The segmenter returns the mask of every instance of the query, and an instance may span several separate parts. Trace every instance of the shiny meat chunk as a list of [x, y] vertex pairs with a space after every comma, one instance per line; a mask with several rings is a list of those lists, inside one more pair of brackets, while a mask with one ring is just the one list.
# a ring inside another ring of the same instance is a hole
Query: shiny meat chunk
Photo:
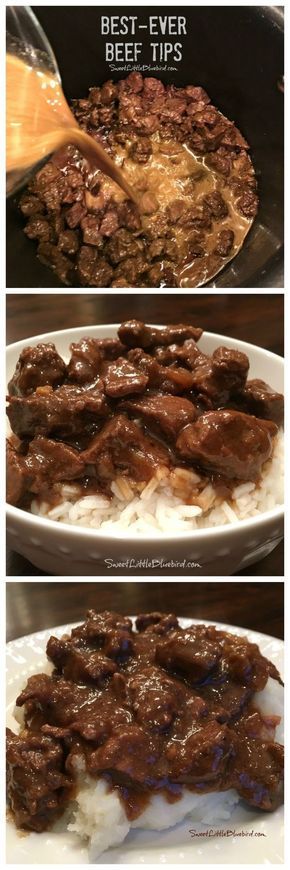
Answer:
[[136, 368], [126, 358], [121, 357], [107, 365], [106, 370], [102, 374], [105, 394], [113, 398], [117, 399], [136, 393], [143, 393], [148, 383], [148, 377]]
[[53, 738], [40, 733], [25, 730], [18, 736], [7, 728], [7, 788], [9, 801], [17, 827], [40, 832], [44, 830], [56, 820], [63, 810], [69, 798], [69, 790], [72, 785], [72, 781], [65, 771], [65, 758], [61, 743]]
[[41, 493], [43, 490], [51, 488], [55, 482], [78, 479], [84, 473], [84, 464], [80, 454], [74, 449], [66, 444], [49, 439], [45, 437], [37, 436], [30, 443], [28, 452], [25, 458], [25, 465], [29, 482], [29, 488], [32, 493]]
[[148, 392], [139, 399], [126, 400], [121, 403], [121, 407], [135, 417], [140, 418], [148, 427], [165, 434], [170, 440], [174, 440], [182, 428], [197, 419], [197, 408], [187, 399], [182, 397]]
[[193, 364], [193, 390], [198, 393], [204, 394], [211, 399], [214, 406], [226, 404], [232, 392], [243, 387], [246, 382], [247, 375], [249, 368], [249, 362], [248, 358], [244, 353], [224, 347], [220, 347], [215, 350], [212, 357], [208, 357], [204, 354], [196, 355], [195, 348], [192, 356], [187, 358]]
[[83, 433], [85, 426], [91, 426], [108, 415], [108, 406], [102, 390], [102, 380], [89, 388], [68, 384], [53, 390], [48, 387], [38, 388], [36, 392], [26, 397], [10, 397], [7, 412], [12, 431], [21, 438], [30, 438], [36, 435], [56, 434], [60, 438], [65, 438]]
[[74, 647], [70, 641], [63, 640], [52, 636], [47, 645], [47, 656], [54, 664], [59, 672], [62, 673], [65, 679], [70, 680], [76, 683], [93, 683], [100, 687], [106, 683], [107, 681], [117, 669], [115, 663], [100, 651], [93, 651], [89, 649], [78, 649]]
[[180, 366], [176, 367], [171, 366], [166, 368], [160, 365], [149, 353], [145, 353], [141, 348], [134, 348], [128, 351], [128, 359], [140, 370], [148, 376], [148, 386], [155, 388], [159, 388], [162, 392], [177, 394], [191, 390], [193, 386], [193, 376], [188, 370]]
[[6, 475], [7, 485], [6, 498], [8, 503], [15, 506], [21, 502], [26, 493], [29, 489], [30, 480], [30, 476], [26, 466], [26, 461], [24, 456], [15, 449], [11, 443], [7, 439], [6, 452]]
[[174, 632], [170, 639], [165, 643], [156, 647], [156, 662], [170, 671], [184, 673], [189, 680], [191, 684], [198, 684], [204, 682], [212, 672], [216, 669], [221, 657], [222, 649], [221, 645], [218, 640], [207, 638], [200, 645], [200, 639], [192, 634]]
[[79, 342], [70, 344], [71, 356], [67, 372], [69, 380], [80, 384], [86, 384], [91, 383], [96, 379], [100, 373], [101, 366], [103, 359], [103, 354], [99, 346], [98, 340], [93, 338], [82, 338]]
[[151, 630], [152, 626], [156, 626], [163, 627], [166, 625], [167, 631], [180, 627], [179, 626], [178, 620], [174, 614], [164, 614], [160, 612], [152, 612], [147, 614], [140, 614], [136, 619], [136, 627], [137, 631], [141, 633], [148, 628]]
[[257, 417], [274, 421], [278, 426], [283, 425], [284, 413], [284, 396], [274, 390], [266, 383], [263, 380], [257, 379], [248, 380], [242, 390], [239, 390], [233, 397], [235, 406], [242, 411], [253, 414]]
[[207, 412], [194, 423], [185, 427], [178, 437], [176, 446], [181, 457], [191, 461], [207, 471], [220, 473], [227, 478], [236, 478], [242, 480], [256, 480], [265, 461], [270, 458], [273, 448], [273, 439], [277, 432], [277, 426], [269, 421], [264, 421], [243, 413], [227, 410]]
[[169, 450], [151, 438], [147, 437], [133, 421], [129, 421], [125, 415], [118, 414], [107, 422], [101, 431], [95, 436], [87, 449], [82, 452], [82, 458], [88, 464], [94, 465], [98, 476], [102, 481], [113, 480], [118, 472], [122, 471], [134, 480], [145, 482], [151, 479], [158, 469], [169, 465], [171, 459]]
[[60, 386], [64, 381], [66, 374], [66, 366], [63, 360], [57, 352], [54, 343], [40, 343], [33, 347], [29, 346], [23, 349], [18, 360], [14, 374], [8, 385], [8, 389], [9, 395], [23, 396], [34, 392], [37, 387], [47, 385], [54, 387]]
[[226, 773], [229, 758], [232, 752], [232, 741], [231, 736], [225, 725], [213, 721], [204, 725], [201, 729], [197, 727], [181, 742], [169, 743], [166, 753], [167, 758], [170, 763], [171, 773], [173, 781], [185, 784], [199, 784], [199, 793], [208, 790], [207, 785], [217, 783], [216, 788], [218, 788], [219, 778]]
[[114, 634], [118, 630], [130, 634], [132, 630], [132, 622], [130, 618], [112, 611], [106, 611], [99, 613], [93, 609], [88, 611], [85, 622], [72, 630], [71, 634], [72, 638], [90, 645], [90, 644], [103, 646], [106, 640], [110, 635], [113, 630]]
[[268, 812], [275, 810], [283, 799], [283, 774], [284, 752], [283, 746], [273, 742], [264, 743], [262, 740], [244, 737], [243, 741], [234, 740], [234, 753], [229, 768], [229, 774], [233, 770], [232, 781], [239, 794], [248, 804]]
[[187, 339], [192, 338], [196, 341], [202, 336], [202, 329], [191, 326], [187, 326], [182, 324], [172, 325], [163, 328], [161, 327], [157, 328], [148, 326], [141, 322], [136, 320], [133, 320], [122, 323], [118, 331], [118, 334], [122, 342], [127, 346], [134, 348], [149, 348], [159, 345], [167, 345], [173, 342], [180, 343]]

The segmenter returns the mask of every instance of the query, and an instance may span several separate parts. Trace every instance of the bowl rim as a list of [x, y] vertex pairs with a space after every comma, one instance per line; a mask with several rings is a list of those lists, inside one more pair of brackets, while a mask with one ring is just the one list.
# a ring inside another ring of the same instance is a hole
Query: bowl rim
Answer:
[[[179, 532], [175, 535], [161, 531], [151, 536], [149, 533], [131, 534], [119, 532], [114, 532], [61, 522], [37, 515], [6, 503], [6, 518], [28, 527], [32, 525], [35, 530], [49, 529], [59, 536], [63, 535], [78, 536], [91, 541], [104, 540], [131, 543], [150, 541], [156, 544], [171, 540], [201, 542], [210, 536], [222, 538], [236, 535], [238, 530], [245, 532], [284, 518], [284, 505], [279, 505], [272, 509], [253, 517], [231, 523], [183, 532]], [[75, 327], [34, 335], [6, 345], [6, 362], [8, 353], [20, 350], [28, 342], [48, 341], [53, 339], [56, 344], [58, 337], [67, 337], [72, 333], [88, 334], [92, 331], [107, 330], [117, 332], [121, 323], [112, 323]], [[245, 352], [255, 351], [280, 365], [284, 373], [284, 357], [249, 342], [212, 332], [203, 331], [201, 338], [213, 338], [220, 342], [236, 342], [238, 348], [242, 347]], [[162, 324], [150, 324], [151, 326], [162, 327]]]

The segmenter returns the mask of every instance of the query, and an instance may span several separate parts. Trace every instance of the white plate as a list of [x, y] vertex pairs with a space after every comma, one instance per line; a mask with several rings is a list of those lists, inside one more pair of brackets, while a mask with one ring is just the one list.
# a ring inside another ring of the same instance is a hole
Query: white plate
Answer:
[[[193, 827], [202, 835], [191, 838], [190, 831], [193, 825], [189, 817], [180, 824], [166, 831], [154, 832], [133, 830], [119, 848], [108, 850], [97, 863], [102, 864], [243, 864], [283, 863], [283, 807], [272, 813], [257, 812], [254, 808], [238, 805], [229, 821], [211, 829], [200, 824]], [[64, 830], [61, 821], [52, 832], [20, 834], [12, 822], [7, 822], [7, 864], [89, 864], [88, 852], [75, 835]], [[7, 647], [7, 723], [14, 731], [19, 729], [14, 714], [15, 699], [30, 675], [48, 669], [45, 648], [51, 633], [59, 637], [73, 627], [65, 625], [22, 637], [9, 643]], [[283, 641], [238, 627], [204, 621], [206, 624], [215, 624], [224, 629], [242, 635], [246, 634], [250, 641], [258, 644], [262, 653], [274, 663], [283, 675]], [[183, 628], [193, 623], [198, 624], [201, 620], [179, 619]]]

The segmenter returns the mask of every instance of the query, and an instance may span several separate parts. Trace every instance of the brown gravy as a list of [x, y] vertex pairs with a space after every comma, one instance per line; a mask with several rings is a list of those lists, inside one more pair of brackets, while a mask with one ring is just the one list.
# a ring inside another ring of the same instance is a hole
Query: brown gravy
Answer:
[[6, 110], [7, 124], [6, 147], [6, 168], [8, 175], [8, 193], [14, 188], [16, 177], [63, 146], [72, 143], [78, 147], [90, 163], [111, 177], [125, 192], [130, 199], [134, 199], [134, 194], [120, 169], [111, 159], [102, 146], [80, 129], [66, 101], [58, 78], [50, 72], [33, 68], [19, 58], [11, 54], [6, 55]]

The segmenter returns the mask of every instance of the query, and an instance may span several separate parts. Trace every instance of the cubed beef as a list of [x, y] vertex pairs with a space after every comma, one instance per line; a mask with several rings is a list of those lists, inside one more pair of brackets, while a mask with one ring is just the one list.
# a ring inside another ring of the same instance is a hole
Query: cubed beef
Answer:
[[34, 438], [30, 443], [28, 452], [25, 458], [26, 467], [27, 471], [31, 477], [29, 489], [34, 493], [41, 493], [43, 490], [51, 488], [55, 482], [62, 481], [69, 481], [81, 477], [84, 471], [84, 463], [79, 453], [75, 450], [62, 442], [58, 442], [48, 438], [39, 436]]
[[58, 438], [66, 438], [82, 433], [86, 426], [91, 426], [107, 415], [109, 411], [107, 403], [102, 391], [102, 381], [98, 384], [94, 384], [93, 388], [79, 387], [75, 385], [64, 385], [53, 391], [50, 387], [39, 387], [36, 392], [25, 397], [10, 396], [7, 412], [12, 430], [21, 438], [30, 438], [36, 435], [57, 434]]
[[122, 323], [118, 331], [118, 334], [122, 342], [129, 347], [146, 348], [162, 345], [170, 345], [172, 342], [181, 343], [187, 339], [193, 338], [196, 342], [202, 336], [202, 330], [193, 326], [181, 324], [175, 324], [164, 327], [157, 328], [145, 325], [142, 321], [131, 320]]
[[122, 471], [134, 479], [144, 482], [151, 479], [159, 468], [170, 464], [170, 452], [155, 440], [149, 439], [133, 421], [129, 421], [125, 415], [119, 414], [107, 422], [101, 431], [95, 436], [87, 449], [82, 453], [82, 457], [86, 463], [95, 465], [97, 474], [101, 480], [110, 480], [115, 478], [117, 473]]
[[230, 253], [232, 249], [234, 241], [235, 236], [234, 235], [234, 231], [230, 229], [224, 229], [218, 234], [214, 250], [214, 254], [223, 257], [227, 257]]
[[206, 206], [210, 211], [211, 214], [214, 219], [220, 219], [226, 217], [228, 214], [228, 208], [226, 203], [223, 197], [218, 191], [214, 191], [213, 193], [209, 194], [204, 197], [203, 201]]
[[107, 395], [116, 399], [136, 393], [143, 393], [148, 383], [148, 377], [125, 358], [119, 357], [116, 361], [109, 363], [103, 371], [104, 390]]
[[121, 407], [128, 411], [134, 417], [139, 418], [150, 428], [163, 433], [170, 439], [174, 440], [182, 428], [192, 422], [197, 418], [197, 411], [194, 405], [188, 400], [182, 397], [149, 392], [139, 399], [127, 400], [121, 403]]
[[269, 421], [263, 421], [245, 414], [229, 410], [206, 412], [196, 422], [185, 427], [178, 437], [177, 442], [177, 449], [182, 457], [207, 470], [217, 472], [228, 478], [235, 478], [243, 480], [256, 480], [265, 461], [271, 456], [273, 448], [273, 439], [277, 431], [277, 426]]
[[156, 662], [170, 671], [184, 672], [191, 683], [196, 684], [204, 682], [212, 672], [216, 669], [221, 657], [222, 649], [221, 644], [216, 640], [208, 639], [204, 638], [202, 645], [199, 639], [190, 633], [181, 633], [175, 632], [170, 640], [156, 646]]
[[247, 381], [244, 387], [233, 396], [234, 406], [247, 413], [253, 414], [257, 417], [274, 421], [278, 425], [283, 425], [284, 411], [284, 396], [274, 390], [262, 380], [256, 379]]
[[150, 139], [144, 136], [142, 139], [138, 139], [130, 145], [129, 153], [130, 157], [137, 163], [147, 163], [152, 153], [152, 147]]
[[88, 337], [81, 339], [79, 342], [70, 344], [71, 356], [67, 371], [69, 380], [78, 384], [85, 384], [91, 383], [98, 378], [100, 372], [103, 359], [103, 354], [96, 339]]
[[47, 343], [40, 343], [35, 346], [29, 346], [23, 349], [18, 360], [14, 374], [8, 385], [8, 389], [9, 395], [25, 396], [35, 391], [37, 387], [47, 385], [56, 387], [62, 384], [66, 376], [66, 366], [63, 360], [57, 352], [54, 344], [49, 342]]
[[20, 735], [16, 735], [8, 728], [7, 733], [7, 787], [10, 804], [17, 827], [40, 832], [44, 830], [56, 820], [70, 799], [70, 791], [72, 784], [72, 780], [65, 771], [65, 758], [63, 749], [60, 741], [40, 733], [23, 730]]

